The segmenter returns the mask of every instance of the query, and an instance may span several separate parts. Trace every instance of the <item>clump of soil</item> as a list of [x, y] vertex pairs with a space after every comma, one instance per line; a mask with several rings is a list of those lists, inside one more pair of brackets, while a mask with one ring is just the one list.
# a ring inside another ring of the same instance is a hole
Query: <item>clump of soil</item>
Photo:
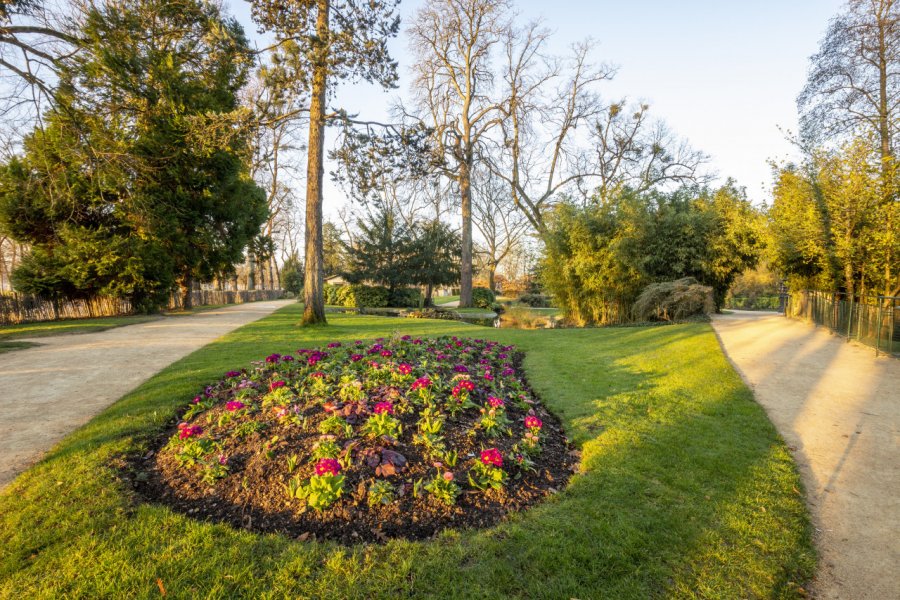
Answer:
[[[488, 341], [456, 338], [414, 339], [406, 336], [372, 343], [330, 344], [328, 348], [272, 355], [246, 369], [231, 372], [197, 396], [146, 455], [129, 459], [129, 476], [141, 497], [190, 515], [260, 532], [278, 532], [304, 539], [312, 537], [345, 543], [378, 542], [393, 538], [424, 539], [446, 528], [492, 526], [511, 512], [524, 509], [561, 490], [576, 467], [577, 453], [569, 447], [558, 420], [542, 406], [526, 383], [521, 367], [523, 355], [513, 348]], [[308, 498], [294, 492], [319, 476], [322, 460], [340, 470], [341, 495], [327, 506], [314, 508]], [[484, 466], [502, 471], [503, 485], [484, 486], [477, 475]], [[455, 492], [450, 502], [427, 489], [437, 479], [453, 483]], [[387, 420], [394, 429], [388, 434], [371, 424]], [[501, 466], [483, 461], [483, 456], [501, 456]], [[434, 421], [440, 421], [439, 431], [423, 436]]]

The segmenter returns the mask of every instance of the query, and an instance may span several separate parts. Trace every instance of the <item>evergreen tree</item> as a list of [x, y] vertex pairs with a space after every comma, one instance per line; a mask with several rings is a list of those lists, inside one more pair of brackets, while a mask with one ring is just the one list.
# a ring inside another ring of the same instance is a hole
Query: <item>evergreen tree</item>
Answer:
[[397, 289], [413, 283], [413, 254], [415, 250], [411, 233], [403, 224], [402, 220], [385, 207], [378, 207], [364, 219], [360, 219], [357, 224], [359, 231], [352, 244], [345, 246], [347, 258], [347, 266], [343, 273], [345, 278], [352, 283], [368, 283], [382, 285], [388, 289], [391, 295]]
[[415, 238], [412, 245], [413, 249], [409, 266], [411, 282], [426, 287], [425, 306], [433, 306], [432, 298], [434, 287], [458, 284], [460, 275], [458, 267], [462, 251], [461, 236], [446, 224], [435, 220], [416, 226], [415, 231]]

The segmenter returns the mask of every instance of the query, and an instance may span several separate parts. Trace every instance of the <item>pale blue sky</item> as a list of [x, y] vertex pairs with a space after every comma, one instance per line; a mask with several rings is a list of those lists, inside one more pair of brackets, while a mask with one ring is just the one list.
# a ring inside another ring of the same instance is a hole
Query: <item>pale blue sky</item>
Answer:
[[[569, 0], [518, 0], [514, 3], [524, 20], [539, 18], [553, 31], [553, 48], [562, 54], [571, 43], [590, 37], [595, 41], [593, 60], [613, 63], [620, 68], [615, 80], [605, 85], [607, 99], [627, 98], [649, 102], [655, 115], [664, 119], [673, 130], [712, 157], [712, 167], [722, 177], [733, 176], [756, 203], [768, 199], [771, 180], [768, 160], [789, 158], [794, 152], [778, 128], [796, 131], [797, 121], [795, 99], [804, 83], [810, 55], [815, 52], [830, 19], [844, 4], [838, 0], [645, 0], [641, 2]], [[341, 88], [337, 102], [363, 116], [381, 117], [392, 95], [406, 93], [409, 83], [408, 68], [410, 61], [404, 33], [392, 45], [392, 50], [401, 67], [400, 89], [388, 93], [363, 86]], [[256, 31], [250, 21], [246, 1], [226, 0], [253, 37]], [[326, 189], [326, 213], [344, 201], [342, 193], [330, 185]], [[411, 15], [422, 2], [418, 0], [403, 0], [400, 14]]]

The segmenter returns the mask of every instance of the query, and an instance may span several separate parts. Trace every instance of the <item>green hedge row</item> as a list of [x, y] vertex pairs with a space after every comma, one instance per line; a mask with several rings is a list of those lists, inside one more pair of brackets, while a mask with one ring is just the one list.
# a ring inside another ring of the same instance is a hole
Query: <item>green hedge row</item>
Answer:
[[403, 288], [395, 290], [392, 295], [387, 288], [380, 286], [370, 286], [358, 284], [337, 286], [333, 285], [326, 285], [324, 289], [325, 301], [327, 305], [361, 308], [372, 308], [395, 307], [401, 308], [420, 307], [422, 300], [422, 294], [417, 288]]

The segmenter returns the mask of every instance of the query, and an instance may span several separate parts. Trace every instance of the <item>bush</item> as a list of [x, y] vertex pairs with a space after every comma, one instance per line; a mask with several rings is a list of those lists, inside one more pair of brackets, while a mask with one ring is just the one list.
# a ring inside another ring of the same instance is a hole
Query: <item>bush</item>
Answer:
[[712, 313], [715, 309], [712, 287], [700, 285], [692, 276], [673, 281], [650, 284], [641, 292], [633, 306], [632, 311], [635, 318], [640, 321], [664, 321], [681, 320], [694, 315]]
[[496, 298], [494, 293], [489, 288], [481, 287], [474, 287], [472, 293], [473, 305], [478, 308], [491, 309], [495, 302]]
[[389, 299], [389, 306], [393, 307], [408, 308], [417, 308], [421, 305], [423, 297], [420, 290], [416, 288], [400, 288], [394, 290]]
[[747, 310], [771, 310], [775, 311], [781, 309], [781, 297], [777, 296], [726, 297], [725, 307], [730, 309]]
[[326, 305], [341, 306], [341, 291], [344, 286], [338, 286], [329, 284], [324, 286], [324, 296]]
[[550, 308], [550, 298], [546, 295], [538, 293], [528, 293], [521, 295], [518, 299], [520, 303], [536, 308]]
[[339, 305], [346, 307], [367, 308], [382, 308], [388, 306], [389, 297], [389, 293], [387, 288], [380, 286], [352, 285], [341, 286], [338, 296]]

